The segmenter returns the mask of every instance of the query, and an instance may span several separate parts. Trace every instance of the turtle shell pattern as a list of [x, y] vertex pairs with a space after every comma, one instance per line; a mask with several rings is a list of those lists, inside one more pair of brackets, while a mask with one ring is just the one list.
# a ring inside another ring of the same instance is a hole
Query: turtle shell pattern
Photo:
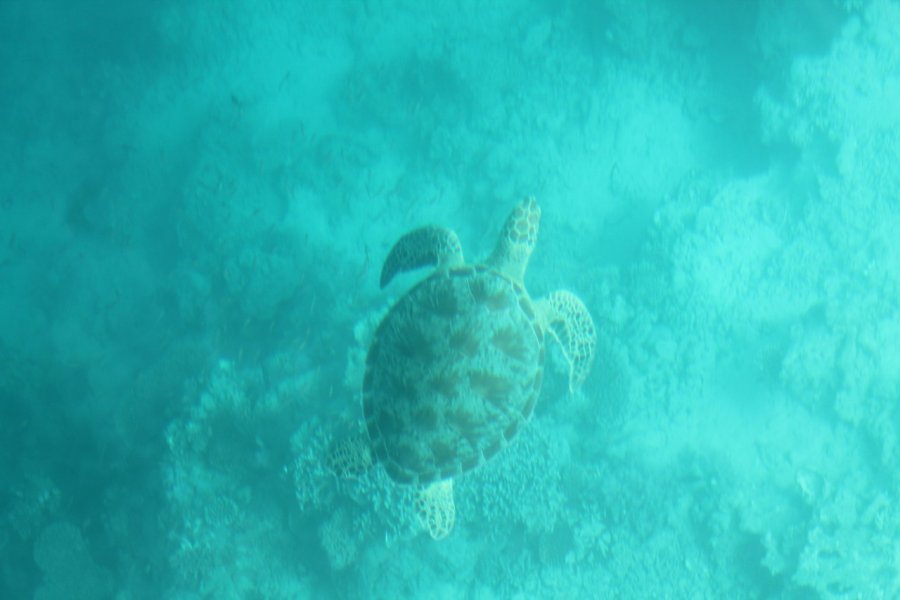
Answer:
[[465, 266], [436, 272], [402, 296], [380, 323], [368, 353], [363, 391], [363, 410], [373, 454], [396, 482], [423, 485], [453, 477], [479, 466], [508, 444], [531, 415], [541, 387], [543, 371], [544, 336], [530, 298], [523, 286], [487, 266]]

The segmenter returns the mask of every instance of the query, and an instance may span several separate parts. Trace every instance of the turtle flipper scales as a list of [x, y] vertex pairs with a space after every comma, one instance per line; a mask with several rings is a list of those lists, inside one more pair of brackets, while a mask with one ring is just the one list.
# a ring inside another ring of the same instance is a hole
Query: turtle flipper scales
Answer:
[[420, 490], [415, 502], [415, 509], [419, 522], [428, 532], [433, 539], [440, 540], [448, 536], [452, 530], [455, 520], [455, 506], [453, 496], [453, 479], [449, 479], [433, 483]]
[[541, 210], [536, 200], [532, 197], [528, 197], [517, 204], [508, 217], [503, 227], [495, 249], [491, 256], [487, 259], [487, 263], [518, 283], [522, 282], [531, 255], [536, 243], [540, 224]]
[[569, 364], [569, 387], [571, 392], [580, 386], [587, 377], [593, 360], [596, 343], [596, 329], [588, 310], [580, 299], [572, 293], [564, 290], [558, 290], [538, 302], [538, 307], [547, 329], [560, 344], [564, 355]]
[[402, 236], [395, 244], [389, 253], [382, 268], [380, 279], [380, 285], [382, 289], [399, 273], [430, 265], [441, 267], [460, 265], [464, 262], [462, 248], [456, 233], [449, 229], [441, 227], [429, 226], [416, 229]]
[[363, 475], [373, 464], [373, 459], [367, 435], [359, 434], [341, 441], [332, 448], [326, 457], [326, 464], [331, 471], [342, 478], [353, 478]]

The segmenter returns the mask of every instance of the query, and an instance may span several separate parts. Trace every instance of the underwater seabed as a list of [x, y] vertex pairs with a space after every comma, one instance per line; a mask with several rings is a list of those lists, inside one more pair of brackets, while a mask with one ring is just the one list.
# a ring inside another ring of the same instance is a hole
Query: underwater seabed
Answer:
[[[889, 0], [714, 2], [371, 1], [356, 3], [191, 0], [136, 7], [123, 3], [0, 2], [0, 257], [0, 552], [0, 597], [37, 599], [242, 598], [758, 598], [887, 599], [900, 597], [900, 401], [900, 2]], [[394, 484], [381, 468], [341, 481], [326, 466], [328, 450], [358, 427], [366, 348], [386, 311], [423, 273], [406, 274], [381, 291], [377, 275], [392, 244], [407, 231], [429, 223], [454, 228], [469, 259], [487, 255], [511, 206], [531, 194], [543, 207], [540, 237], [524, 281], [535, 298], [560, 288], [579, 294], [599, 330], [595, 366], [580, 391], [569, 393], [566, 360], [554, 346], [548, 347], [543, 389], [532, 418], [509, 447], [478, 469], [455, 479], [456, 522], [447, 539], [432, 541], [412, 512], [414, 490]]]

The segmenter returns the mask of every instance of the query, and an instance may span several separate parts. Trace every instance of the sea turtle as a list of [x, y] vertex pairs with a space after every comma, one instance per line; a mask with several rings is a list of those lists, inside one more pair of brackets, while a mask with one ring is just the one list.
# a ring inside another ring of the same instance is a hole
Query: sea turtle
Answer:
[[539, 300], [532, 300], [522, 282], [538, 233], [541, 211], [535, 199], [526, 197], [510, 213], [492, 255], [482, 262], [466, 264], [457, 234], [442, 227], [422, 227], [399, 238], [385, 260], [379, 281], [383, 289], [400, 272], [431, 265], [437, 266], [432, 273], [402, 296], [379, 323], [367, 355], [362, 397], [365, 432], [339, 443], [329, 454], [330, 465], [340, 476], [357, 476], [377, 461], [395, 483], [419, 486], [415, 509], [423, 526], [437, 540], [451, 531], [455, 517], [452, 490], [452, 478], [478, 467], [508, 445], [531, 416], [541, 388], [546, 335], [557, 340], [568, 363], [570, 391], [583, 383], [591, 365], [596, 339], [595, 326], [583, 302], [569, 291], [556, 291]]

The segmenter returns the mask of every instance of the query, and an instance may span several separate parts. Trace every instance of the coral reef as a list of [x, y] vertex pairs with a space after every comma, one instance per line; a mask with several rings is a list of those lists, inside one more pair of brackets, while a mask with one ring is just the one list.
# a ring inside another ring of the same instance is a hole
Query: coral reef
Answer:
[[[312, 591], [305, 569], [299, 566], [298, 557], [303, 555], [302, 536], [294, 538], [288, 517], [292, 514], [290, 467], [290, 423], [296, 419], [299, 398], [272, 390], [264, 392], [262, 372], [278, 373], [278, 364], [265, 369], [240, 370], [224, 359], [187, 391], [185, 416], [170, 423], [166, 433], [169, 456], [166, 467], [168, 506], [166, 519], [170, 522], [171, 566], [178, 577], [177, 589], [193, 589], [205, 594], [228, 597], [246, 597], [249, 593], [275, 598], [304, 597]], [[323, 498], [312, 493], [311, 503]], [[277, 356], [272, 359], [281, 364], [285, 357]]]

